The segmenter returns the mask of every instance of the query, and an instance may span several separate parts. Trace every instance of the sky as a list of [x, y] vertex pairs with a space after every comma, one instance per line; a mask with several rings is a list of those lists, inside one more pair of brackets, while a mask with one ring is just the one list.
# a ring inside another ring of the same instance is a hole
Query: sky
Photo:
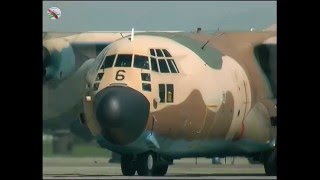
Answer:
[[[154, 30], [161, 31], [194, 31], [199, 27], [206, 31], [215, 30], [218, 28], [221, 30], [250, 30], [250, 28], [261, 30], [277, 23], [277, 8], [276, 1], [43, 1], [43, 31], [66, 32], [106, 31], [129, 31], [133, 28], [138, 31], [150, 31]], [[54, 20], [49, 18], [47, 11], [51, 7], [58, 7], [61, 11], [61, 18]]]

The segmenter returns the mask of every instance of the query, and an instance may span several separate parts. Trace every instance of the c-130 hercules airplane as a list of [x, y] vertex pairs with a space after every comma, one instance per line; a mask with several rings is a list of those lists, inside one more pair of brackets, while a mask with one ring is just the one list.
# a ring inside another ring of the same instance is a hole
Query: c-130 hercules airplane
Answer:
[[276, 137], [277, 118], [276, 107], [277, 60], [276, 55], [276, 32], [272, 31], [234, 32], [218, 32], [214, 34], [205, 34], [201, 32], [195, 33], [178, 32], [174, 33], [157, 32], [153, 33], [139, 33], [119, 39], [104, 48], [91, 65], [86, 77], [86, 94], [83, 98], [84, 110], [84, 116], [82, 122], [86, 125], [102, 147], [121, 154], [121, 167], [123, 175], [134, 175], [137, 170], [138, 175], [149, 176], [161, 176], [166, 174], [169, 165], [176, 159], [188, 157], [210, 157], [240, 156], [253, 157], [263, 163], [267, 175], [276, 175], [276, 158], [277, 154]]

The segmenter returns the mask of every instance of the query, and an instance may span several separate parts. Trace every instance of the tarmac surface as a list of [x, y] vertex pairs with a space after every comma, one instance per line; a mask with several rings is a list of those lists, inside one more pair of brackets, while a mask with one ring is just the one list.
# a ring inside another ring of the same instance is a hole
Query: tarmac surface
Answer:
[[122, 176], [120, 164], [114, 163], [108, 163], [108, 158], [87, 157], [83, 158], [57, 157], [45, 157], [43, 160], [43, 179], [276, 179], [276, 176], [265, 176], [264, 168], [262, 164], [249, 164], [248, 159], [239, 157], [233, 158], [221, 158], [221, 164], [212, 164], [211, 159], [203, 158], [187, 158], [178, 160], [174, 160], [174, 164], [169, 166], [166, 176], [158, 177], [147, 177], [135, 175], [136, 176]]

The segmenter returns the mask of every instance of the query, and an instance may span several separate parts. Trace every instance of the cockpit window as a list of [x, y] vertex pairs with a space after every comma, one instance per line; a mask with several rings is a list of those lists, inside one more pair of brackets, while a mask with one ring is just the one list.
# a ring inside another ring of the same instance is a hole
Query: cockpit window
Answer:
[[134, 67], [139, 68], [145, 69], [149, 70], [149, 61], [147, 56], [135, 55], [134, 56]]
[[159, 92], [160, 102], [163, 102], [161, 103], [165, 102], [165, 84], [159, 84]]
[[101, 81], [102, 77], [103, 77], [104, 73], [98, 73], [96, 79], [96, 81]]
[[[97, 70], [98, 70], [103, 62], [103, 59], [99, 59], [101, 60], [99, 61], [97, 66], [96, 69]], [[97, 60], [98, 60], [98, 59], [97, 58]]]
[[132, 54], [118, 54], [117, 61], [116, 59], [115, 67], [131, 67], [132, 58]]
[[172, 61], [172, 62], [174, 65], [177, 71], [178, 74], [179, 72], [179, 70], [174, 60], [172, 59], [168, 59], [168, 61]]
[[155, 53], [154, 49], [150, 49], [150, 53], [152, 56], [156, 56]]
[[162, 50], [166, 57], [172, 57], [170, 53], [165, 49], [162, 49]]
[[101, 67], [100, 69], [108, 68], [112, 67], [115, 57], [115, 55], [110, 55], [112, 56], [106, 56], [104, 62], [104, 63]]
[[163, 53], [162, 52], [160, 49], [156, 49], [157, 57], [164, 57]]
[[172, 59], [167, 59], [168, 64], [171, 72], [173, 73], [177, 73], [177, 72], [173, 64]]
[[151, 57], [151, 65], [152, 71], [159, 72], [158, 67], [158, 66], [157, 62], [155, 58]]
[[95, 70], [98, 70], [102, 64], [104, 59], [105, 58], [103, 58], [109, 48], [108, 46], [106, 47], [104, 47], [106, 48], [102, 50], [96, 58], [96, 61], [98, 61], [97, 63], [97, 67], [96, 65]]
[[169, 69], [165, 60], [163, 59], [159, 59], [160, 72], [163, 73], [170, 73]]
[[[150, 49], [150, 51], [151, 67], [152, 71], [164, 73], [179, 73], [178, 67], [177, 66], [172, 56], [167, 49]], [[158, 60], [159, 65], [157, 63]], [[159, 70], [158, 67], [158, 65], [159, 66]]]

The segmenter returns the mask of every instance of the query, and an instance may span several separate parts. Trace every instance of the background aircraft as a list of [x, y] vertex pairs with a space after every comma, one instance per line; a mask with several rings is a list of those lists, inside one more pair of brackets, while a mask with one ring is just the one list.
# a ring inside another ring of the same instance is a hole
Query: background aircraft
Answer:
[[[72, 152], [74, 139], [71, 132], [87, 142], [92, 141], [92, 136], [87, 127], [80, 125], [79, 116], [83, 111], [81, 98], [84, 94], [83, 88], [85, 85], [84, 79], [87, 71], [93, 60], [102, 49], [112, 42], [124, 36], [128, 35], [128, 32], [98, 32], [76, 33], [67, 33], [45, 32], [43, 34], [43, 129], [44, 133], [53, 135], [54, 142], [52, 148], [53, 153], [63, 154]], [[115, 162], [119, 161], [119, 156], [113, 153], [110, 162]]]

